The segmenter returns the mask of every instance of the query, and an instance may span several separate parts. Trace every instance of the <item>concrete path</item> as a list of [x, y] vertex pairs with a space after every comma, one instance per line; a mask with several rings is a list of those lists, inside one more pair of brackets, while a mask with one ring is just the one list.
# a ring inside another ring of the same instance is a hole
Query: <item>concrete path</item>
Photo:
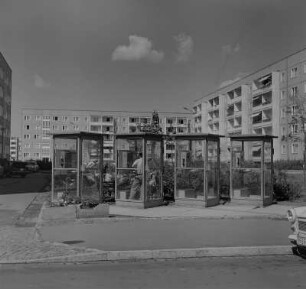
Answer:
[[[149, 209], [122, 208], [114, 206], [110, 207], [111, 218], [76, 219], [75, 206], [59, 207], [49, 207], [46, 201], [48, 193], [28, 195], [27, 201], [34, 197], [30, 204], [25, 200], [24, 211], [16, 204], [16, 215], [20, 215], [12, 221], [4, 223], [0, 228], [0, 263], [64, 262], [103, 261], [107, 260], [185, 258], [212, 256], [235, 256], [277, 254], [291, 254], [291, 247], [286, 239], [290, 231], [290, 225], [285, 219], [287, 210], [292, 204], [288, 206], [273, 205], [266, 208], [256, 208], [248, 206], [236, 206], [232, 204], [210, 208], [191, 208], [168, 206]], [[0, 197], [0, 212], [14, 206], [11, 200], [20, 198], [16, 195], [9, 200]]]

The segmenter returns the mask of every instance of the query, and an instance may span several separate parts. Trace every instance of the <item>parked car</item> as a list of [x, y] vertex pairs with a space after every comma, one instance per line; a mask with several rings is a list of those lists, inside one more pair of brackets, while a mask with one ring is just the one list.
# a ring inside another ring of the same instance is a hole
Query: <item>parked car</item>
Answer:
[[17, 176], [24, 177], [27, 175], [26, 163], [21, 161], [13, 161], [10, 166], [8, 174], [9, 177], [13, 176]]
[[303, 207], [299, 207], [288, 210], [287, 215], [288, 220], [291, 224], [291, 228], [293, 232], [293, 233], [288, 236], [290, 237], [288, 237], [292, 244], [296, 245], [296, 249], [295, 247], [294, 250], [298, 254], [305, 257], [306, 255], [306, 206], [301, 206]]
[[39, 167], [36, 161], [30, 161], [26, 162], [26, 169], [31, 172], [35, 172], [39, 170]]

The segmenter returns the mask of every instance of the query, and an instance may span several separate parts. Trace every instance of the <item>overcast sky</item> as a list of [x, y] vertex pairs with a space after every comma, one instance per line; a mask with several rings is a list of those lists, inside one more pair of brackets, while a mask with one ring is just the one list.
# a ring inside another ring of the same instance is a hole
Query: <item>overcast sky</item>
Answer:
[[306, 0], [95, 0], [0, 0], [0, 50], [13, 70], [12, 109], [12, 135], [20, 135], [20, 108], [54, 108], [110, 110], [175, 111], [182, 112], [184, 106], [226, 83], [260, 68], [292, 53], [306, 47]]

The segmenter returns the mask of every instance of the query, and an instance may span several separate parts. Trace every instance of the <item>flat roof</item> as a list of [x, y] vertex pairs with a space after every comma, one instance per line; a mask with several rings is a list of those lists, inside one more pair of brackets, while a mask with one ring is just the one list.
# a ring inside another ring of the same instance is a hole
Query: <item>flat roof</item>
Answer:
[[274, 138], [278, 138], [277, 136], [269, 135], [258, 135], [250, 134], [246, 134], [244, 135], [240, 135], [230, 136], [228, 137], [232, 140], [265, 140], [269, 139], [270, 140]]
[[218, 139], [216, 138], [224, 137], [224, 135], [220, 135], [207, 133], [191, 133], [187, 134], [182, 134], [174, 135], [172, 136], [176, 139], [200, 139], [209, 138], [213, 138]]
[[86, 132], [79, 132], [77, 133], [58, 133], [52, 134], [53, 136], [53, 138], [58, 137], [68, 137], [72, 138], [77, 137], [86, 137], [97, 138], [101, 138], [107, 134], [96, 133]]

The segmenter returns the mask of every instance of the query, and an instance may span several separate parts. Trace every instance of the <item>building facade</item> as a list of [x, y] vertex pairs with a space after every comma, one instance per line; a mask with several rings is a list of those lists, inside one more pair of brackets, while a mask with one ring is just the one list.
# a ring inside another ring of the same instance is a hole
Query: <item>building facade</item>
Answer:
[[10, 145], [11, 123], [11, 102], [12, 80], [12, 71], [10, 67], [3, 56], [0, 51], [0, 159], [4, 159], [9, 160], [10, 156]]
[[20, 138], [18, 137], [11, 137], [10, 140], [10, 160], [13, 161], [21, 160], [21, 145]]
[[[303, 132], [297, 130], [297, 128], [291, 121], [297, 109], [295, 100], [306, 98], [306, 48], [247, 76], [231, 84], [214, 91], [195, 101], [193, 106], [194, 116], [194, 126], [195, 132], [212, 133], [228, 136], [243, 134], [273, 135], [278, 137], [274, 141], [274, 159], [292, 160], [299, 159], [303, 159], [304, 147]], [[221, 155], [224, 159], [229, 157], [229, 138], [223, 138], [221, 146]]]
[[[22, 116], [21, 153], [21, 160], [27, 160], [31, 159], [38, 160], [52, 160], [52, 134], [61, 133], [82, 132], [102, 133], [107, 135], [104, 144], [104, 160], [113, 160], [114, 133], [129, 133], [138, 132], [140, 124], [147, 124], [151, 122], [152, 112], [136, 112], [114, 111], [94, 111], [72, 110], [57, 110], [35, 109], [22, 109]], [[178, 133], [187, 133], [191, 129], [192, 114], [188, 113], [169, 113], [159, 112], [159, 119], [162, 130], [165, 133], [173, 132]], [[174, 158], [174, 148], [172, 143], [167, 143], [164, 148], [165, 158], [170, 159]]]

